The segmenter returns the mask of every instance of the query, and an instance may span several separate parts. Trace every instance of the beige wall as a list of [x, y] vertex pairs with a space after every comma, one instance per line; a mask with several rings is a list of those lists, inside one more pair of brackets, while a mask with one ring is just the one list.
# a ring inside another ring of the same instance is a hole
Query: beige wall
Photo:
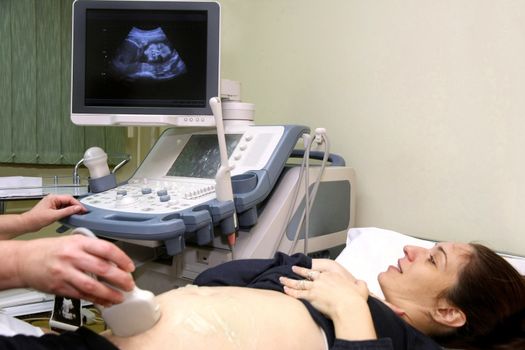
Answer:
[[257, 123], [297, 123], [327, 128], [335, 152], [341, 154], [358, 174], [357, 225], [383, 227], [430, 238], [448, 240], [478, 240], [501, 250], [525, 255], [525, 156], [525, 1], [463, 0], [359, 0], [222, 0], [223, 19], [222, 76], [243, 82], [243, 99], [256, 104]]
[[[522, 156], [525, 144], [524, 98], [525, 84], [525, 2], [500, 0], [383, 0], [222, 0], [223, 18], [222, 76], [243, 82], [243, 99], [256, 103], [258, 124], [298, 123], [328, 129], [333, 151], [342, 155], [358, 174], [357, 225], [390, 228], [418, 236], [446, 240], [478, 240], [504, 251], [525, 255], [525, 214], [525, 163]], [[154, 132], [144, 127], [139, 138], [130, 139], [129, 150], [143, 158]], [[13, 175], [12, 168], [0, 167], [0, 176]]]

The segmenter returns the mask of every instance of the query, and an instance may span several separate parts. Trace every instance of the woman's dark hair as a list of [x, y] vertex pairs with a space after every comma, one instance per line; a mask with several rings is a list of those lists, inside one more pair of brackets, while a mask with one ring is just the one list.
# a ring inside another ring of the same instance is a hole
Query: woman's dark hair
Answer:
[[466, 324], [458, 329], [451, 335], [438, 340], [443, 346], [466, 349], [525, 349], [525, 279], [503, 258], [485, 246], [478, 244], [471, 244], [473, 251], [468, 262], [459, 273], [456, 285], [446, 291], [444, 297], [464, 312], [466, 316]]

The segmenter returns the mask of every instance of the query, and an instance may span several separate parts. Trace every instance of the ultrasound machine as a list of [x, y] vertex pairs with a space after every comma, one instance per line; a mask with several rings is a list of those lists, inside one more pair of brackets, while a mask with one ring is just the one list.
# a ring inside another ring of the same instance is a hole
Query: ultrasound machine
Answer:
[[327, 135], [323, 129], [312, 130], [302, 125], [255, 125], [252, 117], [245, 118], [244, 104], [220, 87], [220, 5], [216, 2], [186, 1], [164, 1], [76, 0], [73, 6], [72, 92], [71, 119], [77, 125], [132, 126], [168, 126], [130, 178], [123, 183], [117, 183], [114, 173], [109, 171], [104, 150], [95, 147], [86, 151], [83, 161], [90, 171], [90, 193], [80, 199], [89, 213], [71, 216], [62, 222], [66, 227], [86, 227], [100, 237], [114, 241], [130, 255], [139, 267], [135, 277], [137, 281], [158, 292], [191, 280], [204, 269], [232, 259], [270, 258], [279, 250], [287, 253], [302, 252], [317, 256], [327, 256], [334, 247], [344, 244], [348, 228], [354, 225], [355, 201], [355, 175], [340, 156], [329, 153]]

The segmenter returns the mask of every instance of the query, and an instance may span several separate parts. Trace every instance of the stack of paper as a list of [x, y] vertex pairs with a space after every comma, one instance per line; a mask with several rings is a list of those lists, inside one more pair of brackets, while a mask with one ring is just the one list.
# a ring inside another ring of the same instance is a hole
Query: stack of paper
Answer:
[[42, 177], [33, 177], [13, 176], [8, 177], [0, 177], [0, 197], [18, 197], [35, 196], [39, 196], [43, 195], [42, 181]]

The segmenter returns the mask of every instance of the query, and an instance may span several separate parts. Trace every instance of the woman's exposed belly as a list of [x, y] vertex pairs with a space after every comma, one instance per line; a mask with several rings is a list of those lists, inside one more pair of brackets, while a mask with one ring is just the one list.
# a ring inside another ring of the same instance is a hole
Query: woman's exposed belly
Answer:
[[312, 319], [303, 304], [299, 301], [279, 292], [239, 287], [203, 287], [189, 286], [165, 293], [157, 297], [162, 311], [161, 319], [152, 329], [140, 335], [129, 338], [110, 338], [120, 349], [191, 349], [250, 350], [254, 349], [275, 350], [297, 349], [306, 350], [319, 350], [326, 349], [324, 338], [319, 328]]

